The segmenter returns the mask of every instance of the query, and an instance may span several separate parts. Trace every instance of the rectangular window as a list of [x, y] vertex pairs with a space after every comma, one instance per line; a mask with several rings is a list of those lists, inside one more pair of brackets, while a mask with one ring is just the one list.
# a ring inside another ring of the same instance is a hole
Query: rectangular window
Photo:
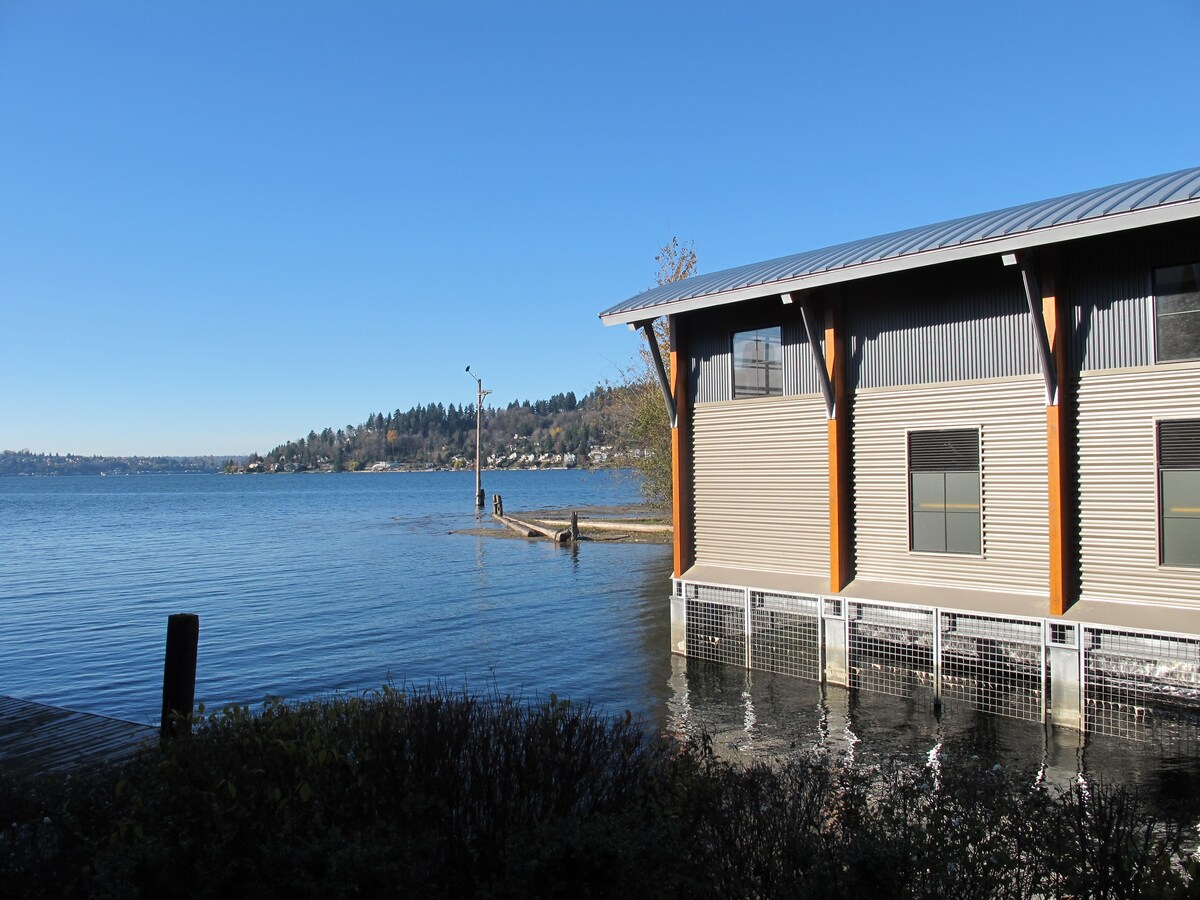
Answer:
[[1154, 275], [1157, 360], [1162, 361], [1200, 359], [1200, 262], [1156, 269]]
[[782, 395], [782, 346], [780, 325], [733, 333], [733, 399]]
[[979, 429], [954, 429], [910, 432], [908, 436], [908, 456], [910, 508], [910, 550], [919, 551], [980, 555], [982, 551]]
[[1200, 420], [1176, 420], [1158, 422], [1158, 436], [1160, 563], [1169, 566], [1200, 567]]

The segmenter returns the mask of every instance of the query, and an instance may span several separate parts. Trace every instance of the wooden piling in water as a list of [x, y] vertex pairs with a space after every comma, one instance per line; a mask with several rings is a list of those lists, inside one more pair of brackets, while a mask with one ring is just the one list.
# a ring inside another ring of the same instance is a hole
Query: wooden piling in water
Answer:
[[160, 734], [162, 740], [190, 733], [192, 712], [194, 703], [198, 641], [199, 619], [195, 614], [184, 613], [169, 615], [165, 656]]

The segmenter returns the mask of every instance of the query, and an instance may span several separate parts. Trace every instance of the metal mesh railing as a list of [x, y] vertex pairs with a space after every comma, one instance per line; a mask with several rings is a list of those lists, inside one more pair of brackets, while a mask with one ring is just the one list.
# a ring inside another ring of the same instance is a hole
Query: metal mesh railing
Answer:
[[934, 688], [934, 610], [869, 604], [849, 600], [847, 604], [848, 627], [848, 652], [851, 687], [897, 696], [909, 696], [917, 685]]
[[1200, 639], [1083, 626], [1085, 729], [1092, 732], [1145, 741], [1182, 742], [1194, 746], [1200, 736]]
[[750, 593], [751, 666], [755, 669], [814, 680], [821, 680], [820, 636], [817, 598], [758, 591]]
[[730, 605], [744, 606], [745, 600], [745, 592], [742, 588], [689, 583], [686, 587], [686, 598], [690, 600], [694, 599]]
[[722, 586], [675, 582], [686, 603], [686, 654], [692, 658], [819, 681], [823, 679], [823, 629], [835, 603], [845, 610], [849, 687], [908, 698], [919, 688], [935, 691], [945, 700], [997, 715], [1031, 721], [1044, 720], [1050, 695], [1050, 676], [1046, 663], [1048, 647], [1081, 648], [1083, 672], [1083, 727], [1093, 733], [1200, 749], [1200, 638], [1059, 622], [1005, 617], [837, 598], [816, 597]]
[[741, 667], [746, 667], [745, 591], [737, 589], [699, 585], [688, 585], [686, 595], [686, 648], [688, 656]]
[[944, 700], [963, 702], [976, 709], [997, 715], [1039, 722], [1044, 718], [1045, 666], [1042, 642], [1043, 628], [1040, 622], [1000, 617], [944, 612], [940, 615], [940, 694]]
[[1049, 624], [1049, 641], [1050, 645], [1074, 648], [1078, 648], [1078, 625], [1053, 622]]

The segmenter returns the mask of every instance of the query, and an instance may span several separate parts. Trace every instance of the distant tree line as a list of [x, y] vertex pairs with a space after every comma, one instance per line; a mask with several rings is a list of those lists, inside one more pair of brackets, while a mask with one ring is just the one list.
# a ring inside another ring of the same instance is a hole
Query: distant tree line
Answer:
[[18, 451], [6, 450], [0, 452], [0, 476], [9, 475], [103, 475], [210, 473], [220, 472], [230, 461], [223, 458], [208, 456], [173, 457], [167, 456], [143, 457], [85, 456], [68, 453], [63, 455], [34, 453], [26, 449]]
[[[359, 470], [375, 466], [400, 469], [465, 468], [475, 464], [476, 405], [431, 403], [401, 411], [370, 413], [362, 424], [323, 429], [280, 445], [266, 453], [234, 458], [207, 456], [171, 457], [113, 456], [32, 453], [29, 449], [0, 451], [0, 475], [110, 475], [237, 472], [252, 473]], [[625, 414], [628, 386], [600, 386], [579, 400], [573, 392], [557, 393], [548, 399], [513, 401], [502, 407], [483, 407], [481, 450], [485, 465], [494, 468], [567, 467], [637, 463], [637, 452], [618, 444], [618, 416]]]
[[[475, 453], [476, 405], [431, 403], [400, 411], [371, 413], [363, 423], [337, 429], [329, 428], [280, 445], [265, 454], [252, 453], [244, 466], [231, 462], [227, 470], [252, 472], [353, 471], [380, 464], [400, 468], [452, 468], [473, 465]], [[605, 444], [609, 389], [599, 388], [578, 400], [574, 392], [558, 393], [543, 401], [513, 401], [505, 407], [484, 406], [481, 420], [481, 454], [491, 467], [572, 466], [607, 462], [607, 455], [595, 452]]]

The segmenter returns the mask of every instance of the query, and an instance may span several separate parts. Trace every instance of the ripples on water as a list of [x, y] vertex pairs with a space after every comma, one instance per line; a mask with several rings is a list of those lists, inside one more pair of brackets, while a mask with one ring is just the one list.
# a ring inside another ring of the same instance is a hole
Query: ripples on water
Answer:
[[[148, 722], [158, 715], [166, 616], [174, 612], [196, 612], [202, 620], [196, 698], [212, 709], [229, 702], [259, 702], [267, 695], [295, 696], [378, 687], [389, 680], [509, 691], [531, 697], [550, 692], [648, 711], [654, 702], [643, 663], [661, 621], [641, 601], [647, 594], [667, 595], [669, 547], [596, 543], [572, 547], [447, 533], [475, 525], [472, 473], [407, 474], [261, 477], [173, 476], [0, 479], [0, 591], [6, 618], [0, 653], [0, 692]], [[485, 487], [504, 494], [510, 509], [626, 503], [637, 500], [636, 483], [611, 473], [561, 472], [489, 473]]]
[[[436, 684], [524, 696], [587, 699], [616, 714], [627, 708], [674, 734], [712, 733], [718, 751], [734, 756], [777, 755], [814, 747], [871, 761], [897, 754], [920, 766], [944, 753], [976, 753], [1037, 777], [1064, 783], [1085, 768], [1098, 778], [1139, 782], [1164, 802], [1192, 803], [1200, 796], [1200, 766], [1193, 746], [1149, 746], [1093, 738], [951, 708], [936, 718], [927, 704], [670, 657], [669, 650], [669, 546], [587, 543], [574, 547], [448, 533], [475, 525], [473, 472], [363, 475], [0, 478], [0, 693], [151, 723], [158, 717], [166, 617], [173, 612], [196, 612], [202, 618], [196, 699], [215, 709], [229, 702], [256, 704], [269, 694], [297, 698], [397, 683]], [[503, 494], [508, 510], [636, 503], [636, 482], [606, 472], [552, 471], [486, 473], [485, 491]]]
[[672, 657], [666, 728], [678, 735], [710, 734], [715, 752], [728, 759], [783, 758], [798, 751], [816, 751], [871, 766], [898, 760], [909, 767], [938, 766], [946, 757], [977, 758], [987, 767], [998, 764], [1017, 777], [1062, 788], [1081, 776], [1092, 782], [1135, 784], [1155, 811], [1194, 823], [1200, 835], [1200, 763], [1195, 734], [1184, 731], [1165, 742], [1141, 743], [993, 716], [948, 702], [940, 715], [934, 713], [929, 699], [903, 698], [816, 684], [804, 680]]

